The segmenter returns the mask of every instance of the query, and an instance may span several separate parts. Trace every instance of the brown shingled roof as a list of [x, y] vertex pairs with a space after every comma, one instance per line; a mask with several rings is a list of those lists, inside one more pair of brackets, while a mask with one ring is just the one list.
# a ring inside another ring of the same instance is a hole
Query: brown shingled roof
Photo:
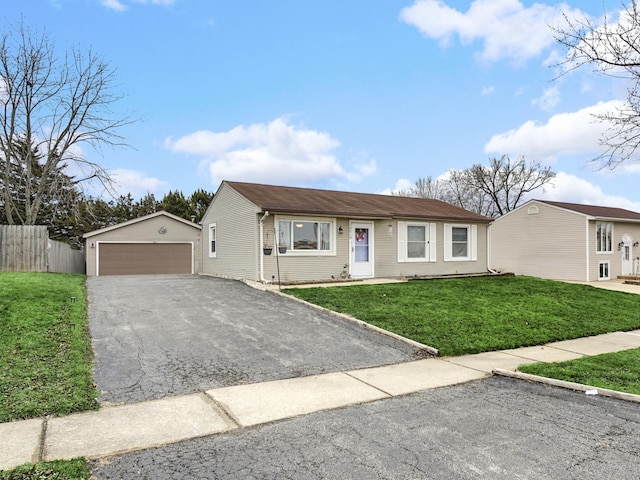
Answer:
[[540, 202], [551, 205], [570, 210], [590, 216], [599, 218], [603, 218], [627, 220], [640, 221], [640, 213], [620, 208], [616, 208], [570, 203], [539, 200]]
[[273, 213], [291, 213], [350, 217], [443, 219], [478, 222], [491, 222], [490, 218], [463, 209], [438, 200], [384, 195], [325, 190], [225, 181], [227, 185], [233, 188], [263, 210]]

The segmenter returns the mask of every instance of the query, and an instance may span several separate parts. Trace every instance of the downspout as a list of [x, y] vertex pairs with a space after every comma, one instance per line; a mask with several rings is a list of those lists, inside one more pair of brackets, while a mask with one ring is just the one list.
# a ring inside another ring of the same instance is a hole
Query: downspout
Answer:
[[588, 216], [585, 220], [586, 231], [585, 232], [585, 253], [586, 275], [586, 282], [590, 282], [590, 260], [589, 256], [590, 252], [589, 245], [589, 219]]
[[486, 257], [487, 263], [486, 267], [489, 272], [497, 275], [499, 272], [496, 271], [491, 268], [491, 230], [490, 228], [493, 222], [489, 222], [487, 225], [486, 230], [486, 250], [487, 248]]
[[259, 248], [259, 256], [260, 262], [259, 260], [260, 272], [260, 280], [264, 283], [268, 283], [264, 277], [264, 254], [263, 252], [264, 236], [263, 221], [269, 216], [269, 212], [265, 211], [264, 215], [262, 217], [259, 221], [259, 235], [260, 239]]

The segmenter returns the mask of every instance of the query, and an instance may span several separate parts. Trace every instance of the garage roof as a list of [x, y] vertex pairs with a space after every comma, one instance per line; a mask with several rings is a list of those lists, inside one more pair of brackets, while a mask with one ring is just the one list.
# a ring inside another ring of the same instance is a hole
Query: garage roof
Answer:
[[144, 221], [161, 216], [177, 221], [194, 228], [201, 230], [202, 226], [165, 211], [159, 211], [154, 213], [150, 214], [134, 219], [87, 233], [82, 236], [86, 239], [93, 236], [111, 231]]

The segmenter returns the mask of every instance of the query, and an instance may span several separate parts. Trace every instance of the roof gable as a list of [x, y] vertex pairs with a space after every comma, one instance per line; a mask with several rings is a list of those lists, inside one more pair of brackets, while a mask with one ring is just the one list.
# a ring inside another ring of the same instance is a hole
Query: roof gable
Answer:
[[263, 210], [273, 213], [289, 213], [331, 216], [379, 218], [417, 218], [454, 220], [490, 223], [490, 218], [477, 214], [438, 200], [384, 195], [291, 187], [225, 181], [225, 183]]
[[580, 213], [595, 218], [640, 221], [640, 213], [620, 208], [598, 206], [561, 202], [538, 200], [538, 202]]
[[92, 236], [104, 233], [148, 220], [159, 216], [163, 216], [175, 221], [180, 222], [188, 226], [201, 230], [201, 226], [184, 219], [180, 217], [165, 211], [159, 211], [138, 218], [90, 232], [84, 234], [82, 238], [88, 238]]

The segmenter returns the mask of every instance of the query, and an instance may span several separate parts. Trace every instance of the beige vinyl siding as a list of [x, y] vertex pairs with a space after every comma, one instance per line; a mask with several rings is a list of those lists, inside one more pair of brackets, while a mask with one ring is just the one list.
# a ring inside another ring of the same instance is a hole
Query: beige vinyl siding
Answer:
[[[311, 217], [304, 215], [277, 215], [278, 220], [312, 220], [333, 222], [332, 242], [335, 239], [335, 246], [332, 254], [304, 255], [295, 255], [290, 252], [276, 257], [277, 243], [273, 241], [274, 235], [274, 216], [268, 217], [264, 224], [265, 237], [269, 233], [269, 240], [274, 247], [272, 255], [264, 255], [264, 280], [278, 282], [278, 262], [279, 268], [280, 281], [284, 283], [300, 281], [327, 280], [332, 278], [340, 278], [344, 265], [349, 263], [349, 219], [330, 217]], [[339, 226], [343, 228], [343, 234], [338, 233]]]
[[[622, 258], [623, 254], [622, 250], [618, 250], [618, 245], [626, 235], [634, 241], [640, 241], [640, 225], [628, 222], [612, 221], [613, 225], [612, 246], [612, 252], [600, 253], [596, 253], [596, 223], [603, 220], [589, 220], [589, 277], [588, 281], [597, 281], [599, 278], [599, 266], [600, 262], [609, 262], [609, 268], [610, 278], [614, 279], [622, 274]], [[640, 257], [640, 247], [635, 247], [631, 246], [631, 257], [634, 258]]]
[[[587, 275], [586, 256], [587, 219], [584, 215], [538, 202], [531, 202], [495, 220], [490, 228], [490, 267], [496, 270], [551, 279], [585, 281]], [[595, 233], [589, 233], [590, 250], [595, 250]], [[529, 214], [529, 207], [537, 207], [538, 214]]]
[[[136, 242], [144, 242], [181, 243], [190, 241], [193, 245], [194, 259], [194, 272], [199, 274], [201, 262], [201, 233], [200, 229], [170, 218], [160, 215], [108, 231], [87, 237], [86, 242], [87, 275], [91, 276], [96, 275], [96, 267], [97, 263], [96, 252], [99, 247], [99, 242], [119, 242], [123, 243]], [[158, 233], [162, 226], [166, 230], [164, 234]]]
[[[477, 260], [444, 262], [444, 228], [445, 222], [438, 221], [418, 220], [417, 223], [427, 223], [435, 226], [435, 250], [435, 262], [398, 262], [398, 233], [399, 223], [411, 222], [411, 218], [400, 222], [396, 220], [383, 220], [375, 222], [375, 269], [376, 277], [398, 277], [431, 276], [481, 273], [487, 272], [487, 228], [485, 224], [477, 224]], [[389, 224], [392, 228], [393, 233], [389, 234]], [[454, 221], [446, 224], [457, 225]], [[460, 225], [470, 225], [467, 223], [460, 223]]]
[[[259, 240], [258, 235], [258, 226], [260, 209], [228, 185], [223, 183], [213, 200], [202, 221], [202, 227], [204, 239], [201, 250], [203, 262], [202, 271], [204, 273], [242, 279], [259, 280], [258, 251]], [[216, 257], [209, 257], [209, 226], [212, 222], [216, 224]]]

